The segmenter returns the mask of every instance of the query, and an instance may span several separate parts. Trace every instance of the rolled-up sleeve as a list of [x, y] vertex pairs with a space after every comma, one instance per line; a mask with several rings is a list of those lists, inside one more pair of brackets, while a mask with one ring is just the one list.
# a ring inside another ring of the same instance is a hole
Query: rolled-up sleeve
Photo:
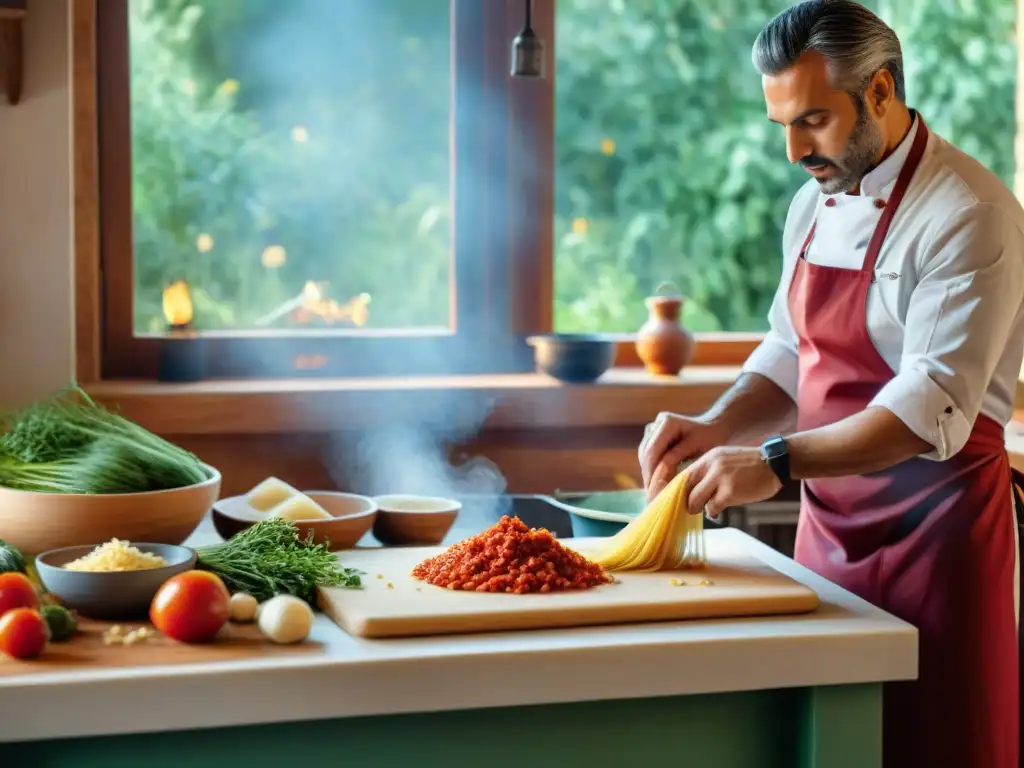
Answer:
[[910, 298], [905, 321], [905, 337], [898, 372], [878, 393], [870, 405], [885, 407], [905, 423], [909, 429], [934, 448], [923, 456], [940, 461], [954, 456], [966, 444], [997, 365], [1019, 316], [1024, 290], [1024, 237], [1016, 223], [1000, 209], [988, 203], [975, 203], [944, 222], [918, 261], [918, 281]]
[[757, 373], [769, 379], [784, 391], [795, 403], [797, 399], [799, 371], [798, 362], [798, 352], [795, 344], [772, 328], [766, 334], [764, 338], [747, 359], [742, 368], [743, 373]]

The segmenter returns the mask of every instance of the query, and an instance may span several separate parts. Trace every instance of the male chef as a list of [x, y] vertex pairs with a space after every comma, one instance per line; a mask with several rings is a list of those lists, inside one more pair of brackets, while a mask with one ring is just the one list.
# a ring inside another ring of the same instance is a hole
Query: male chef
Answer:
[[716, 516], [726, 507], [769, 499], [790, 479], [802, 481], [802, 496], [795, 560], [919, 629], [919, 680], [886, 686], [884, 701], [884, 751], [886, 768], [1018, 768], [1019, 733], [1017, 609], [1018, 569], [1013, 481], [1003, 438], [1024, 353], [1024, 210], [996, 175], [930, 130], [927, 118], [906, 105], [901, 45], [894, 31], [854, 0], [807, 0], [774, 17], [755, 40], [752, 59], [761, 75], [768, 117], [784, 137], [788, 158], [811, 176], [792, 201], [784, 227], [782, 278], [769, 315], [770, 329], [732, 388], [699, 418], [664, 413], [649, 427], [638, 452], [648, 493], [657, 494], [682, 462], [690, 459], [689, 510]]

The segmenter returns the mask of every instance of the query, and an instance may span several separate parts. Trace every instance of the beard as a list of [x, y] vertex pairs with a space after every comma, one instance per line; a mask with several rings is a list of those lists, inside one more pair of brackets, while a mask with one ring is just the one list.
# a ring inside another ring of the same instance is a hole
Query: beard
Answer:
[[824, 162], [834, 167], [836, 171], [832, 177], [817, 180], [823, 194], [832, 195], [848, 192], [857, 186], [865, 175], [874, 165], [884, 148], [884, 140], [880, 130], [867, 114], [866, 106], [861, 96], [853, 95], [858, 115], [842, 157], [838, 159], [824, 158], [813, 156], [802, 161], [806, 165], [820, 164]]

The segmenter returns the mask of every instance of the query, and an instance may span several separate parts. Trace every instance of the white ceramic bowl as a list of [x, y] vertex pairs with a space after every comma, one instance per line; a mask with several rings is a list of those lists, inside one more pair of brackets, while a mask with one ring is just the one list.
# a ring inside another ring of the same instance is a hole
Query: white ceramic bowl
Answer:
[[[312, 530], [315, 543], [326, 543], [331, 551], [351, 548], [370, 530], [378, 513], [378, 508], [374, 499], [357, 494], [322, 491], [303, 491], [306, 495], [330, 514], [333, 518], [293, 522], [304, 539]], [[267, 514], [251, 507], [243, 495], [218, 500], [213, 507], [212, 516], [215, 528], [222, 538], [227, 539], [236, 534], [267, 518]]]

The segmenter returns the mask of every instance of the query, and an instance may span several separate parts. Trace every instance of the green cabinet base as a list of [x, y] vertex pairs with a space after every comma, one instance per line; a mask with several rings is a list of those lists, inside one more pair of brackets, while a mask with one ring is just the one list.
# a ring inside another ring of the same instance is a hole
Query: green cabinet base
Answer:
[[[45, 768], [219, 768], [234, 765], [256, 768], [309, 765], [379, 768], [507, 768], [534, 767], [627, 768], [669, 765], [684, 768], [881, 768], [881, 684], [594, 702], [311, 721], [202, 730], [0, 744], [0, 765]], [[159, 701], [153, 703], [154, 728], [159, 728]]]

